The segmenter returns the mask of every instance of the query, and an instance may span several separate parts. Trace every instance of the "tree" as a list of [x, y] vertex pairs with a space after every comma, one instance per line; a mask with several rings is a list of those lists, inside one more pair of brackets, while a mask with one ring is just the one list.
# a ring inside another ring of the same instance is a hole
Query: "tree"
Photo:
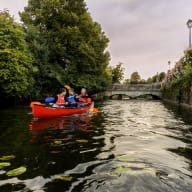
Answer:
[[119, 83], [122, 82], [120, 81], [124, 79], [124, 71], [125, 69], [123, 67], [123, 63], [119, 62], [119, 64], [118, 64], [114, 67], [112, 69], [112, 83]]
[[8, 11], [1, 11], [0, 14], [0, 81], [1, 97], [27, 97], [30, 93], [30, 89], [33, 85], [32, 70], [32, 57], [28, 49], [26, 41], [24, 40], [26, 35], [23, 30], [21, 26], [15, 22], [13, 18], [10, 15]]
[[27, 40], [29, 43], [31, 52], [33, 53], [35, 60], [33, 64], [37, 68], [36, 79], [36, 89], [37, 89], [45, 94], [52, 93], [58, 87], [68, 84], [74, 87], [86, 87], [91, 90], [100, 91], [106, 88], [109, 83], [109, 77], [106, 69], [108, 65], [110, 58], [109, 54], [106, 50], [109, 41], [102, 30], [100, 25], [93, 21], [87, 10], [84, 0], [29, 0], [28, 5], [22, 13], [20, 13], [21, 18], [24, 23], [24, 27], [28, 35]]
[[156, 83], [157, 82], [159, 77], [158, 74], [153, 76], [152, 76], [151, 80], [152, 78], [152, 83]]
[[150, 77], [145, 81], [149, 84], [153, 83], [152, 82], [152, 78]]
[[130, 83], [130, 79], [125, 79], [123, 83], [125, 85], [129, 85]]
[[161, 72], [159, 75], [159, 77], [158, 77], [160, 82], [165, 78], [166, 74], [165, 72]]
[[140, 82], [142, 84], [146, 84], [147, 83], [145, 79], [141, 79]]
[[141, 79], [141, 77], [138, 72], [134, 72], [131, 74], [131, 78], [129, 79], [131, 79], [131, 83], [139, 83], [139, 82]]

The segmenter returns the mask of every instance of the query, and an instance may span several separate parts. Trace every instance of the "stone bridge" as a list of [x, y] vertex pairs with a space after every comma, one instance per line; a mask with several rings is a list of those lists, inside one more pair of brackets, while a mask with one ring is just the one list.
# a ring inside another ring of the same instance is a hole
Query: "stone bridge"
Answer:
[[108, 88], [108, 90], [104, 92], [104, 96], [111, 97], [115, 95], [126, 95], [132, 98], [134, 98], [145, 95], [149, 95], [155, 98], [161, 98], [161, 96], [160, 87], [161, 87], [159, 83], [155, 83], [153, 84], [133, 84], [125, 85], [115, 84]]

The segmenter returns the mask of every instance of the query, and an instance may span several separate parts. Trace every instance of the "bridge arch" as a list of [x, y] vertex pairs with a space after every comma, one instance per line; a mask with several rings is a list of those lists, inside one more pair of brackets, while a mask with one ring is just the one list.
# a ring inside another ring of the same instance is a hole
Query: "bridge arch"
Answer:
[[105, 91], [104, 95], [110, 98], [111, 98], [115, 95], [117, 95], [121, 96], [125, 95], [131, 98], [137, 98], [146, 95], [153, 97], [154, 99], [158, 99], [161, 98], [160, 85], [158, 84], [132, 84], [130, 85], [116, 85], [111, 87], [106, 91]]
[[108, 96], [110, 100], [111, 99], [115, 99], [119, 100], [126, 99], [134, 99], [143, 98], [150, 99], [159, 100], [160, 98], [160, 96], [156, 94], [155, 95], [153, 94], [146, 94], [136, 95], [132, 96], [134, 95], [120, 94], [114, 94], [110, 96]]

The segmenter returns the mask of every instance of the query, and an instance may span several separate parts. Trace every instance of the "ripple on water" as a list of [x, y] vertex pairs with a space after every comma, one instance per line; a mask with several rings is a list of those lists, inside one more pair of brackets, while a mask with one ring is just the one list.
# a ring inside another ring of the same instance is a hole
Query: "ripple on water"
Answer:
[[[0, 111], [4, 120], [0, 126], [4, 131], [1, 140], [0, 152], [2, 155], [16, 155], [15, 159], [11, 161], [11, 168], [7, 167], [0, 170], [0, 191], [6, 192], [24, 190], [24, 191], [45, 192], [59, 191], [86, 192], [142, 192], [191, 192], [192, 180], [192, 155], [192, 119], [189, 119], [191, 113], [179, 110], [157, 101], [107, 101], [99, 106], [101, 113], [94, 115], [87, 115], [39, 120], [31, 121], [31, 116], [28, 115], [29, 109], [15, 109], [16, 116], [8, 115], [13, 113], [13, 110]], [[10, 170], [21, 166], [27, 167], [27, 172], [20, 176], [10, 178], [6, 177], [5, 173]]]

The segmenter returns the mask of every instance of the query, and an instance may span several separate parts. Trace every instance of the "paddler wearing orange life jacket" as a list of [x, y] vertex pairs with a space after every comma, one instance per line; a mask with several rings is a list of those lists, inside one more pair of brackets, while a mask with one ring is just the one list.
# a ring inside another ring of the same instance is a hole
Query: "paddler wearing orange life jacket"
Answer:
[[86, 88], [82, 88], [81, 91], [81, 95], [80, 93], [79, 98], [80, 102], [85, 103], [91, 104], [92, 102], [91, 98], [90, 97], [87, 92]]
[[64, 87], [65, 88], [61, 88], [60, 90], [60, 94], [57, 95], [56, 104], [67, 104], [67, 98], [69, 94], [68, 91], [68, 89]]

